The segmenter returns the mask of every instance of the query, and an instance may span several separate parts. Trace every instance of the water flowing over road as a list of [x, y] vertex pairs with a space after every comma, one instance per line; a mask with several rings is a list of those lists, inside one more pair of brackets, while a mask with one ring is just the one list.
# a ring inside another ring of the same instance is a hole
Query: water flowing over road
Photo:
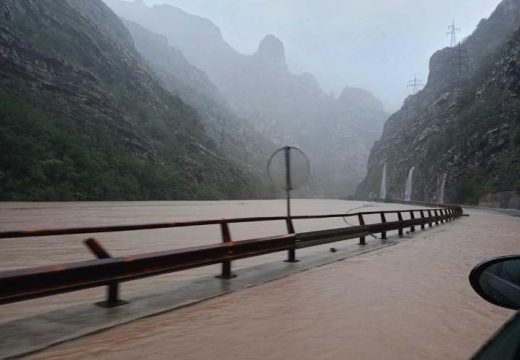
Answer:
[[[397, 245], [311, 270], [154, 317], [141, 320], [55, 347], [31, 357], [35, 359], [139, 359], [382, 359], [466, 359], [513, 313], [486, 303], [470, 288], [467, 277], [471, 268], [481, 260], [495, 256], [517, 253], [520, 245], [520, 218], [478, 210], [469, 210], [470, 217], [464, 217], [451, 223], [416, 233]], [[156, 205], [138, 209], [129, 205], [127, 223], [180, 219], [283, 214], [283, 202], [239, 202], [175, 205]], [[84, 250], [79, 254], [62, 240], [52, 239], [55, 249], [47, 251], [37, 240], [10, 241], [1, 244], [1, 263], [4, 269], [55, 261], [84, 259], [89, 254]], [[86, 216], [73, 223], [73, 213], [91, 213], [104, 223], [121, 222], [121, 210], [97, 208], [78, 210], [71, 204], [71, 215], [54, 208], [35, 208], [33, 219], [42, 219], [35, 227], [46, 226], [79, 225], [89, 221]], [[152, 235], [162, 235], [162, 241], [147, 235], [145, 247], [136, 235], [125, 233], [124, 241], [105, 235], [99, 237], [113, 253], [136, 253], [144, 250], [164, 249], [165, 234], [162, 230]], [[13, 318], [57, 307], [56, 298], [72, 303], [78, 300], [74, 294], [0, 307], [0, 317]], [[354, 201], [297, 201], [297, 213], [319, 213], [343, 211], [363, 205]], [[5, 205], [1, 208], [3, 229], [19, 228], [22, 220], [8, 216], [20, 211]], [[258, 232], [257, 236], [285, 229], [266, 228], [264, 223], [255, 229], [237, 229], [234, 233], [239, 238]], [[148, 279], [154, 286], [174, 278], [218, 271], [217, 268], [204, 268], [188, 275], [176, 274], [156, 280]], [[134, 286], [124, 284], [125, 291], [147, 291], [144, 282]], [[190, 236], [205, 241], [216, 241], [192, 228]], [[283, 253], [260, 258], [254, 261], [271, 261], [285, 258]], [[59, 223], [53, 224], [53, 211], [64, 214]], [[399, 205], [372, 204], [380, 207], [403, 208]], [[86, 301], [91, 301], [95, 296], [89, 290]], [[244, 260], [240, 266], [249, 265]]]
[[[42, 203], [0, 203], [0, 229], [6, 231], [11, 230], [150, 223], [243, 217], [285, 216], [285, 201], [280, 200], [264, 201], [220, 201], [96, 202]], [[88, 237], [96, 237], [113, 256], [122, 256], [176, 249], [221, 242], [220, 228], [216, 225], [207, 226], [110, 233], [6, 239], [0, 240], [0, 270], [4, 270], [92, 259], [92, 255], [81, 242]], [[105, 289], [98, 288], [8, 305], [0, 306], [0, 322], [47, 312], [69, 305], [97, 302], [104, 297]], [[122, 292], [125, 297], [158, 291], [162, 286], [220, 272], [220, 267], [216, 265], [124, 283]], [[382, 204], [328, 200], [293, 200], [293, 215], [340, 213], [379, 209], [389, 205]], [[234, 240], [285, 234], [288, 232], [284, 221], [230, 224], [231, 233]], [[343, 219], [331, 219], [295, 221], [296, 232], [348, 226]], [[272, 261], [283, 261], [286, 257], [285, 253], [277, 253], [234, 262], [233, 268], [241, 268]], [[300, 254], [328, 251], [331, 246], [322, 246], [297, 251]], [[379, 216], [367, 217], [366, 222], [379, 221]], [[352, 218], [347, 221], [357, 224], [357, 220]], [[400, 208], [407, 207], [395, 205]]]

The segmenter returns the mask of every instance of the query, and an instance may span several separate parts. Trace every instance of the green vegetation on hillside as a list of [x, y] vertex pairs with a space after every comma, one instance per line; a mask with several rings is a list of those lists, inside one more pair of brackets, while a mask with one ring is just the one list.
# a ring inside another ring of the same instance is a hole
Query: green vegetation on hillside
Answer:
[[38, 1], [5, 0], [5, 8], [11, 12], [0, 24], [0, 57], [4, 64], [0, 68], [0, 200], [134, 200], [157, 199], [214, 199], [256, 197], [256, 181], [250, 178], [231, 160], [222, 155], [206, 134], [198, 114], [178, 97], [164, 89], [138, 55], [124, 25], [101, 1], [61, 0], [44, 4]]
[[219, 182], [211, 172], [205, 173], [203, 168], [199, 168], [199, 173], [192, 178], [181, 173], [180, 154], [186, 151], [183, 145], [161, 139], [164, 152], [167, 156], [163, 159], [164, 164], [142, 159], [132, 153], [116, 129], [101, 121], [94, 124], [90, 122], [95, 119], [75, 119], [48, 111], [55, 99], [49, 96], [42, 97], [42, 92], [38, 93], [24, 86], [0, 87], [0, 90], [0, 192], [0, 200], [87, 200], [190, 199], [203, 198], [214, 199], [244, 195], [240, 193], [242, 184], [234, 182]]

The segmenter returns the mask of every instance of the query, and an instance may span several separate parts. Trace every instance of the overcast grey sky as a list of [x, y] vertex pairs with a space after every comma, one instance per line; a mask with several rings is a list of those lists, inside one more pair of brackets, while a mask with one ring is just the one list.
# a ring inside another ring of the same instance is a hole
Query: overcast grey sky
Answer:
[[488, 17], [501, 0], [146, 0], [147, 4], [169, 3], [193, 14], [208, 18], [221, 28], [224, 37], [234, 48], [243, 53], [250, 54], [256, 50], [259, 42], [266, 34], [272, 34], [283, 40], [290, 69], [296, 73], [307, 71], [315, 75], [324, 90], [338, 95], [346, 85], [361, 87], [371, 91], [384, 102], [385, 108], [390, 111], [397, 110], [410, 91], [405, 85], [415, 75], [426, 82], [428, 71], [428, 60], [434, 51], [449, 45], [448, 27], [454, 18], [461, 31], [457, 34], [461, 39], [471, 33], [482, 18]]

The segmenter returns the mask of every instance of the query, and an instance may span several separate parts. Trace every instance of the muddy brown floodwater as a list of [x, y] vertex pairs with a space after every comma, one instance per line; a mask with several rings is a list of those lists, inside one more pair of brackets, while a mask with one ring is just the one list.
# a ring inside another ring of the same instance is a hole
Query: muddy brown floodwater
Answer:
[[[149, 223], [223, 218], [285, 215], [285, 204], [283, 200], [265, 201], [226, 201], [92, 202], [44, 203], [0, 203], [0, 229], [4, 231], [11, 230]], [[92, 235], [114, 256], [132, 255], [221, 242], [220, 228], [216, 225], [207, 226], [139, 231], [25, 238], [7, 239], [0, 240], [0, 271], [26, 267], [92, 259], [92, 255], [81, 242]], [[70, 305], [95, 302], [103, 299], [106, 291], [102, 288], [97, 288], [7, 305], [0, 306], [0, 322], [43, 313]], [[157, 291], [166, 285], [220, 272], [220, 267], [216, 265], [126, 283], [122, 285], [122, 296], [128, 297]], [[384, 204], [330, 200], [294, 200], [293, 205], [293, 214], [301, 215], [354, 212], [360, 210], [373, 210], [388, 206]], [[285, 221], [230, 224], [231, 234], [235, 240], [286, 234]], [[295, 221], [295, 230], [300, 231], [347, 226], [341, 218], [335, 219], [308, 221]], [[240, 268], [273, 261], [282, 261], [286, 256], [283, 252], [233, 262], [233, 268]], [[322, 246], [299, 251], [299, 254], [328, 251], [329, 246]], [[379, 221], [378, 217], [374, 216], [370, 221]]]
[[[325, 359], [467, 359], [513, 312], [486, 303], [474, 293], [467, 280], [468, 273], [475, 264], [486, 258], [518, 252], [520, 241], [520, 218], [477, 210], [468, 210], [470, 216], [429, 230], [417, 232], [397, 245], [328, 265], [157, 316], [141, 320], [55, 347], [30, 357], [34, 359]], [[349, 210], [361, 204], [341, 201], [300, 201], [302, 213], [320, 213]], [[275, 202], [246, 202], [238, 215], [265, 215], [259, 209], [274, 209], [282, 204]], [[2, 243], [2, 259], [12, 267], [18, 266], [3, 251], [11, 249]], [[31, 302], [17, 304], [11, 310], [21, 312]], [[38, 259], [39, 255], [34, 252], [24, 260]], [[382, 207], [402, 208], [398, 205], [374, 205]], [[135, 216], [127, 222], [136, 222]]]

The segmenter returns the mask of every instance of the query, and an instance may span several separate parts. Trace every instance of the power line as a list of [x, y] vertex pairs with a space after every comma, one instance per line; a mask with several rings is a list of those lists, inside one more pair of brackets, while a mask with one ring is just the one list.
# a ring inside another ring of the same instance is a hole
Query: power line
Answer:
[[452, 23], [448, 28], [449, 30], [446, 34], [451, 36], [450, 45], [450, 47], [452, 47], [456, 45], [457, 43], [456, 33], [462, 29], [456, 27], [454, 19], [453, 18]]

